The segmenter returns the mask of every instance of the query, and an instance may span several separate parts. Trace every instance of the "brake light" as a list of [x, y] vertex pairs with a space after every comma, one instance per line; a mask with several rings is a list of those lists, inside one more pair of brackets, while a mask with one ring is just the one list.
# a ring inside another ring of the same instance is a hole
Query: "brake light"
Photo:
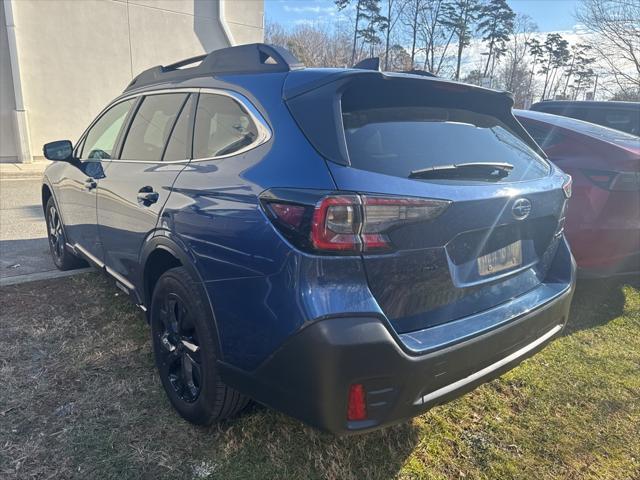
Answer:
[[592, 183], [601, 188], [612, 191], [636, 191], [640, 190], [640, 172], [623, 172], [592, 170], [583, 170], [584, 174]]
[[367, 419], [366, 396], [364, 388], [362, 384], [352, 384], [349, 389], [348, 399], [347, 418], [350, 421], [358, 421]]
[[371, 195], [329, 195], [322, 198], [314, 204], [301, 205], [264, 197], [265, 209], [274, 223], [287, 238], [300, 248], [317, 252], [349, 254], [384, 251], [394, 249], [388, 234], [396, 227], [410, 223], [430, 220], [438, 216], [446, 209], [450, 202], [441, 200]]

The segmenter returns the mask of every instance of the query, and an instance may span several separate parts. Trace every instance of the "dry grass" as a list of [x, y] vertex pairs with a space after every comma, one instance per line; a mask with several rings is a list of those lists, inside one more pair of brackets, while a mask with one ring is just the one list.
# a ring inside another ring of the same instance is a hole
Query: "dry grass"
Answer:
[[640, 479], [640, 289], [620, 281], [592, 282], [579, 285], [569, 331], [541, 353], [507, 375], [454, 402], [437, 408], [407, 424], [368, 435], [339, 439], [319, 433], [283, 415], [254, 405], [239, 418], [209, 429], [193, 427], [177, 417], [166, 400], [153, 366], [148, 329], [140, 313], [104, 278], [93, 274], [3, 288], [0, 297], [0, 478], [209, 478], [232, 479], [269, 478], [328, 478], [335, 479], [501, 478]]

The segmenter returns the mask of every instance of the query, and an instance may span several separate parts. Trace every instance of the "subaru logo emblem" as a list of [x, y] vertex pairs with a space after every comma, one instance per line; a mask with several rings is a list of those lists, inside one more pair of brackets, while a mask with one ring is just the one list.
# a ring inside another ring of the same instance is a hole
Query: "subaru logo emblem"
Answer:
[[531, 203], [528, 199], [524, 198], [518, 198], [513, 204], [512, 209], [512, 213], [515, 219], [522, 220], [526, 219], [529, 215], [532, 207]]

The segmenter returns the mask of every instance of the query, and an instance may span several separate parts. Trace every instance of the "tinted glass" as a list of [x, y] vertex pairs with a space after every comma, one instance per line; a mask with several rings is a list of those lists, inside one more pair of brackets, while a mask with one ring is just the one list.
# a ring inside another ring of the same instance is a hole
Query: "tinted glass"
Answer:
[[194, 158], [207, 158], [231, 154], [238, 151], [254, 142], [257, 138], [257, 129], [250, 116], [239, 103], [227, 96], [211, 94], [201, 94], [198, 102], [195, 125], [193, 153]]
[[590, 110], [587, 120], [594, 123], [605, 126], [610, 128], [627, 132], [637, 135], [640, 133], [638, 126], [640, 119], [640, 108], [635, 111], [628, 109], [609, 109], [600, 107]]
[[137, 111], [126, 137], [120, 158], [124, 160], [160, 161], [167, 141], [179, 112], [188, 94], [181, 93], [179, 94], [162, 94], [146, 96]]
[[85, 138], [80, 159], [107, 159], [111, 158], [116, 141], [127, 114], [135, 101], [132, 99], [116, 104], [106, 112], [103, 115], [90, 129]]
[[513, 181], [540, 177], [548, 173], [549, 167], [521, 138], [495, 117], [461, 109], [432, 107], [391, 107], [343, 112], [344, 128], [351, 165], [356, 168], [407, 178], [412, 171], [430, 167], [472, 162], [506, 162], [514, 165], [514, 169], [501, 181]]
[[192, 104], [194, 97], [192, 94], [183, 107], [177, 122], [176, 123], [170, 136], [163, 159], [163, 160], [168, 161], [182, 160], [190, 158], [190, 152], [187, 151], [188, 147], [188, 136], [192, 115]]
[[523, 126], [532, 137], [543, 149], [548, 148], [560, 143], [564, 140], [564, 136], [555, 130], [553, 127], [539, 124], [534, 124], [525, 120], [520, 119]]

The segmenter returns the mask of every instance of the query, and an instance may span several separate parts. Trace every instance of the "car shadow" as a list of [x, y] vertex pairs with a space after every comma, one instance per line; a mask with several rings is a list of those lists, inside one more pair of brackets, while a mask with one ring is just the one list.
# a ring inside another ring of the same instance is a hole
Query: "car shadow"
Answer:
[[563, 335], [570, 335], [578, 331], [592, 328], [603, 325], [620, 316], [623, 312], [625, 304], [625, 295], [623, 290], [626, 284], [640, 288], [640, 279], [631, 275], [600, 279], [579, 279], [576, 286], [568, 322]]

